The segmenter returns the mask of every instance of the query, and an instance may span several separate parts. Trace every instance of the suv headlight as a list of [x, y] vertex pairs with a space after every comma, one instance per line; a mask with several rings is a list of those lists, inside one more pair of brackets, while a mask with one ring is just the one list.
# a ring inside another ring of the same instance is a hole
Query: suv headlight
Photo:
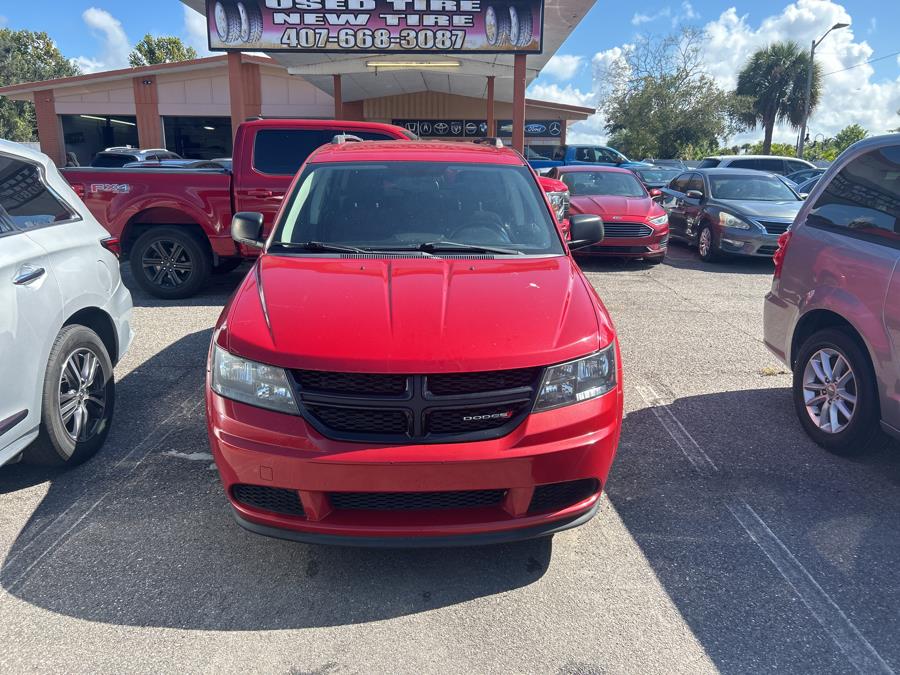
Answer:
[[648, 219], [648, 222], [653, 225], [658, 226], [662, 225], [668, 222], [668, 218], [667, 214], [663, 214], [663, 215], [653, 218]]
[[556, 215], [558, 221], [561, 222], [568, 216], [569, 204], [569, 192], [548, 192], [547, 195]]
[[292, 414], [299, 413], [285, 369], [262, 364], [235, 356], [216, 345], [214, 349], [212, 368], [212, 389], [221, 396], [255, 406]]
[[577, 360], [547, 368], [545, 372], [533, 411], [539, 412], [592, 399], [607, 393], [616, 386], [615, 341], [606, 348], [594, 354]]
[[751, 227], [750, 223], [732, 214], [725, 212], [719, 212], [719, 222], [721, 226], [745, 230], [749, 230]]

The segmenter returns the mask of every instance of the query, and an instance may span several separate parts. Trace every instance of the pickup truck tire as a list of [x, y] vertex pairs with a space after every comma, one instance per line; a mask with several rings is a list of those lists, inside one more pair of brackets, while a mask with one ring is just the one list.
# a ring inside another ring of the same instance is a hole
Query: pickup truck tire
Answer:
[[197, 293], [207, 281], [211, 272], [211, 256], [201, 243], [187, 231], [176, 227], [153, 227], [140, 236], [131, 249], [130, 258], [132, 276], [141, 288], [152, 295], [165, 299], [177, 299], [189, 297]]
[[224, 43], [228, 44], [236, 42], [240, 38], [241, 32], [241, 20], [240, 13], [230, 0], [217, 0], [214, 5], [214, 20], [218, 37]]
[[236, 7], [240, 20], [240, 34], [239, 38], [241, 42], [246, 44], [259, 42], [262, 36], [263, 30], [263, 19], [258, 4], [241, 1], [237, 1]]
[[56, 467], [77, 465], [94, 455], [103, 444], [110, 429], [115, 404], [115, 387], [112, 362], [102, 340], [94, 331], [82, 325], [71, 324], [62, 328], [52, 346], [46, 368], [42, 393], [41, 422], [39, 436], [23, 453], [25, 463]]

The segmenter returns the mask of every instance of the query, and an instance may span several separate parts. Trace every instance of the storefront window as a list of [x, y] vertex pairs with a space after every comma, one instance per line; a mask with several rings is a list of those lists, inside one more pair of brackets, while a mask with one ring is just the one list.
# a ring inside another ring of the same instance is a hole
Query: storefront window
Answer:
[[211, 159], [232, 157], [232, 133], [230, 117], [164, 116], [164, 128], [166, 148], [186, 158], [195, 159]]
[[120, 146], [139, 147], [136, 117], [124, 115], [103, 116], [99, 115], [60, 115], [63, 130], [66, 153], [73, 153], [79, 165], [89, 165], [96, 154], [106, 148]]

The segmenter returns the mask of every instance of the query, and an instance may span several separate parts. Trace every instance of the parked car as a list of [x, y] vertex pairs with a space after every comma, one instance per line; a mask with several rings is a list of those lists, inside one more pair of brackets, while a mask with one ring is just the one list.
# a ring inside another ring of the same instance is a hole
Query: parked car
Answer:
[[830, 452], [847, 455], [865, 452], [880, 429], [900, 439], [900, 139], [895, 135], [872, 137], [854, 144], [838, 158], [810, 195], [791, 229], [781, 237], [772, 286], [764, 305], [765, 344], [793, 371], [793, 401], [800, 422], [811, 438]]
[[646, 158], [642, 160], [643, 163], [650, 164], [656, 167], [668, 167], [683, 171], [689, 168], [686, 162], [680, 159], [662, 159]]
[[805, 198], [807, 196], [812, 192], [812, 190], [819, 181], [821, 177], [821, 175], [810, 178], [805, 181], [798, 186], [796, 190], [800, 196]]
[[825, 168], [820, 168], [815, 168], [804, 169], [789, 174], [785, 177], [798, 185], [812, 178], [820, 177], [826, 170]]
[[91, 167], [106, 168], [120, 168], [129, 163], [135, 162], [169, 160], [177, 160], [182, 159], [178, 154], [164, 149], [139, 149], [126, 146], [120, 147], [111, 147], [95, 155], [91, 163]]
[[704, 158], [697, 167], [698, 169], [716, 168], [750, 169], [784, 175], [791, 174], [799, 171], [817, 168], [811, 163], [797, 158], [765, 155], [736, 155], [732, 156], [715, 156]]
[[696, 245], [703, 261], [712, 261], [724, 255], [741, 256], [773, 256], [778, 247], [778, 237], [787, 230], [802, 205], [802, 198], [775, 175], [746, 169], [699, 169], [681, 174], [665, 189], [662, 204], [668, 214], [671, 237]]
[[525, 157], [532, 168], [543, 174], [549, 169], [555, 167], [573, 165], [594, 165], [619, 166], [625, 168], [648, 168], [652, 165], [632, 161], [616, 150], [605, 146], [589, 145], [547, 145], [533, 144], [525, 147]]
[[238, 266], [243, 258], [256, 256], [256, 250], [236, 246], [230, 235], [230, 223], [234, 209], [263, 212], [268, 230], [294, 175], [309, 153], [338, 134], [347, 133], [373, 140], [410, 138], [409, 132], [393, 125], [347, 121], [272, 119], [245, 122], [239, 126], [235, 139], [233, 173], [221, 171], [71, 168], [63, 169], [64, 175], [102, 225], [120, 240], [123, 254], [130, 259], [133, 277], [141, 288], [157, 297], [172, 299], [191, 296], [201, 289], [212, 272], [227, 272]]
[[261, 248], [262, 254], [226, 306], [213, 333], [206, 395], [209, 437], [226, 493], [241, 526], [265, 535], [331, 544], [412, 546], [490, 543], [546, 535], [587, 522], [596, 512], [618, 442], [622, 417], [622, 367], [611, 317], [567, 250], [602, 240], [602, 221], [594, 215], [572, 215], [569, 248], [559, 234], [552, 209], [528, 165], [513, 150], [469, 143], [344, 142], [321, 147], [309, 159], [290, 188], [271, 235], [264, 237], [262, 214], [235, 214], [231, 234], [243, 244]]
[[147, 160], [127, 163], [121, 168], [163, 169], [195, 169], [220, 170], [230, 170], [230, 162], [227, 164], [213, 160], [179, 159], [169, 159], [167, 160]]
[[569, 189], [569, 214], [593, 214], [601, 217], [604, 222], [604, 240], [595, 245], [579, 249], [579, 255], [643, 258], [647, 263], [660, 264], [665, 257], [669, 235], [668, 218], [665, 210], [657, 203], [631, 170], [614, 167], [577, 166], [553, 168], [548, 177], [560, 179]]
[[46, 156], [15, 143], [0, 141], [0, 299], [0, 419], [0, 465], [21, 457], [30, 462], [56, 466], [78, 464], [97, 452], [109, 432], [115, 401], [114, 364], [127, 350], [132, 338], [130, 323], [132, 298], [120, 278], [118, 260], [104, 245], [113, 248], [108, 233], [97, 223]]
[[666, 166], [654, 166], [647, 168], [637, 168], [631, 169], [651, 195], [651, 197], [660, 197], [662, 188], [666, 187], [672, 180], [684, 171], [677, 168]]

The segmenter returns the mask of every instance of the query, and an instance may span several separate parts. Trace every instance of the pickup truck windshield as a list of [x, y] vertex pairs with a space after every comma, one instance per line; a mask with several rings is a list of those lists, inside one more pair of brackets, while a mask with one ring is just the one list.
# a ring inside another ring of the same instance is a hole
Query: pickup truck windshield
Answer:
[[437, 162], [341, 163], [309, 164], [299, 180], [276, 230], [273, 242], [286, 244], [326, 243], [376, 251], [403, 250], [433, 251], [490, 248], [501, 254], [563, 254], [563, 249], [559, 235], [537, 185], [527, 167]]

